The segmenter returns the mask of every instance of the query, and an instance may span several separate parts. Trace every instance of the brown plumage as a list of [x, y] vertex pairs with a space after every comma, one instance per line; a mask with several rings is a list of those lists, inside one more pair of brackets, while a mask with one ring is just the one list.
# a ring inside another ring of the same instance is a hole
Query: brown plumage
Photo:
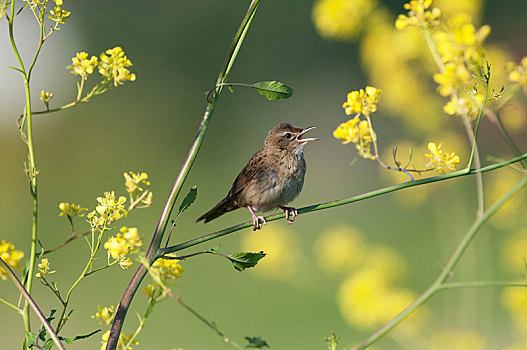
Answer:
[[242, 207], [247, 207], [251, 213], [255, 230], [260, 229], [260, 220], [265, 224], [265, 219], [261, 216], [256, 216], [255, 211], [268, 211], [275, 208], [280, 208], [285, 211], [288, 222], [292, 223], [297, 213], [295, 208], [284, 206], [296, 198], [302, 190], [306, 165], [303, 155], [304, 146], [308, 141], [319, 140], [315, 138], [301, 138], [305, 133], [315, 127], [303, 129], [293, 126], [287, 123], [282, 123], [270, 130], [264, 144], [263, 148], [252, 157], [237, 177], [226, 197], [210, 210], [197, 219], [206, 223], [226, 213]]

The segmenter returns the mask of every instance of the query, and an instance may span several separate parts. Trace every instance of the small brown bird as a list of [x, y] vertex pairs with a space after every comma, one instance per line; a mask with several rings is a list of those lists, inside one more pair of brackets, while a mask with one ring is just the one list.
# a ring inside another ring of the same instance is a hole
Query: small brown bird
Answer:
[[303, 187], [306, 164], [303, 156], [304, 146], [310, 141], [318, 140], [318, 138], [302, 138], [304, 134], [316, 127], [299, 128], [287, 123], [278, 125], [269, 131], [262, 149], [253, 156], [237, 177], [233, 184], [231, 189], [225, 198], [209, 211], [197, 219], [198, 222], [202, 220], [206, 223], [226, 213], [245, 206], [251, 212], [254, 230], [261, 229], [260, 219], [264, 225], [266, 222], [263, 216], [257, 216], [254, 212], [259, 211], [265, 212], [275, 208], [280, 208], [285, 211], [287, 222], [292, 223], [298, 213], [295, 208], [285, 206], [299, 195]]

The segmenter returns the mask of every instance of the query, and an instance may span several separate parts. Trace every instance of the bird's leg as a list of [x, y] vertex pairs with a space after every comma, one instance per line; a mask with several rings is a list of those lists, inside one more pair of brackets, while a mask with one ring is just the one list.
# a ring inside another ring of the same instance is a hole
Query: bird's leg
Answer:
[[290, 225], [291, 224], [295, 221], [294, 220], [298, 214], [298, 212], [296, 208], [292, 207], [280, 206], [281, 209], [284, 210], [286, 217], [286, 219]]
[[253, 231], [259, 230], [261, 229], [260, 220], [262, 220], [262, 224], [264, 225], [268, 224], [263, 216], [257, 216], [254, 211], [249, 204], [247, 207], [251, 213], [252, 217], [253, 225]]

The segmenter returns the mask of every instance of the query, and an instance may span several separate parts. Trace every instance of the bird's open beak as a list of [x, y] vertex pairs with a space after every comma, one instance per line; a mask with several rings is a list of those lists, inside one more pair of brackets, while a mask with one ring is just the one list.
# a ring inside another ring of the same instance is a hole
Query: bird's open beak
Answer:
[[298, 135], [296, 139], [299, 143], [304, 144], [310, 141], [315, 141], [320, 139], [318, 138], [302, 138], [303, 135], [307, 132], [311, 130], [316, 128], [315, 126], [311, 126], [311, 127], [306, 128], [300, 133]]

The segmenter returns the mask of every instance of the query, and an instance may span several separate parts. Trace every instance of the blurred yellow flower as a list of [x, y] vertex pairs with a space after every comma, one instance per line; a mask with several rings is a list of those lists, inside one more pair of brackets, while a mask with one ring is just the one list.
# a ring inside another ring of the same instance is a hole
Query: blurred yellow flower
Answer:
[[361, 234], [354, 228], [348, 225], [342, 224], [325, 230], [319, 237], [315, 243], [314, 248], [318, 263], [322, 269], [331, 273], [340, 273], [347, 272], [361, 262], [365, 252], [365, 248]]
[[80, 213], [89, 209], [85, 208], [84, 208], [77, 204], [73, 203], [61, 202], [59, 205], [60, 213], [59, 211], [59, 216], [65, 216], [71, 219], [76, 216], [83, 216], [85, 215]]
[[429, 341], [428, 350], [442, 350], [446, 349], [451, 350], [481, 350], [486, 348], [486, 340], [482, 335], [475, 331], [471, 330], [443, 330], [431, 336]]
[[122, 237], [128, 243], [131, 252], [135, 251], [135, 248], [140, 247], [144, 244], [143, 243], [138, 233], [138, 229], [134, 227], [129, 228], [125, 226], [123, 226], [120, 230], [120, 234], [117, 235]]
[[462, 13], [470, 13], [474, 18], [480, 18], [483, 6], [483, 0], [434, 0], [434, 6], [440, 8], [443, 15], [447, 19], [457, 14]]
[[387, 282], [392, 283], [402, 277], [406, 269], [406, 261], [398, 252], [386, 246], [375, 246], [368, 249], [363, 259], [363, 265], [375, 270], [382, 274]]
[[37, 267], [39, 272], [36, 275], [36, 277], [42, 277], [47, 275], [48, 274], [52, 274], [56, 272], [57, 271], [49, 271], [50, 267], [49, 262], [47, 258], [43, 258]]
[[[20, 260], [23, 258], [24, 254], [22, 251], [16, 251], [14, 245], [4, 240], [2, 240], [0, 244], [0, 258], [11, 268], [15, 268], [20, 269], [21, 267], [19, 264]], [[3, 281], [7, 279], [7, 272], [0, 265], [0, 277]]]
[[502, 251], [502, 259], [506, 268], [514, 273], [524, 275], [527, 271], [527, 228], [517, 232], [510, 236], [505, 240], [504, 245]]
[[520, 334], [525, 334], [527, 331], [527, 289], [523, 287], [511, 288], [513, 287], [504, 289], [502, 296], [502, 302], [507, 310], [508, 310], [509, 314], [513, 321], [515, 327]]
[[363, 329], [373, 329], [385, 323], [395, 316], [413, 302], [414, 297], [410, 291], [392, 286], [388, 281], [387, 277], [382, 271], [371, 268], [365, 268], [355, 273], [342, 283], [339, 289], [337, 299], [340, 311], [347, 322], [352, 326]]
[[519, 64], [515, 64], [511, 62], [507, 64], [506, 68], [509, 74], [508, 76], [510, 81], [517, 83], [522, 86], [525, 86], [527, 83], [527, 56], [526, 56], [521, 59], [521, 60]]
[[351, 142], [355, 144], [357, 150], [360, 156], [367, 159], [375, 159], [375, 156], [371, 154], [371, 144], [377, 136], [371, 128], [367, 120], [361, 120], [358, 116], [345, 123], [340, 124], [333, 133], [334, 138], [345, 140], [341, 143], [346, 144]]
[[458, 165], [460, 161], [459, 155], [458, 157], [454, 152], [449, 153], [451, 154], [446, 153], [441, 150], [442, 144], [437, 145], [433, 142], [428, 142], [428, 148], [430, 153], [425, 155], [429, 160], [428, 167], [432, 167], [438, 172], [442, 174], [452, 171], [456, 170], [457, 163]]
[[317, 0], [313, 8], [312, 15], [313, 21], [318, 32], [322, 37], [339, 40], [348, 40], [356, 38], [364, 28], [366, 20], [373, 11], [377, 5], [377, 1], [373, 0]]
[[132, 194], [138, 194], [136, 193], [141, 192], [144, 190], [139, 185], [142, 183], [148, 186], [151, 184], [148, 180], [148, 174], [144, 172], [139, 173], [135, 173], [131, 171], [123, 173], [125, 180], [126, 191]]
[[124, 52], [121, 47], [116, 47], [106, 50], [106, 53], [101, 53], [100, 57], [99, 68], [99, 73], [105, 77], [107, 81], [113, 81], [115, 87], [127, 80], [131, 81], [135, 81], [136, 77], [134, 73], [130, 73], [130, 72], [126, 67], [132, 66], [132, 62], [126, 57]]
[[80, 52], [75, 55], [77, 56], [72, 58], [72, 65], [67, 67], [71, 72], [72, 74], [79, 75], [85, 80], [86, 80], [88, 76], [92, 74], [95, 67], [97, 67], [98, 61], [97, 57], [93, 56], [88, 59], [88, 53], [84, 52]]
[[115, 308], [113, 305], [108, 307], [101, 308], [100, 304], [99, 306], [98, 304], [96, 314], [91, 316], [91, 318], [94, 318], [99, 319], [99, 323], [107, 325], [111, 324], [115, 315]]
[[248, 252], [259, 251], [263, 251], [268, 255], [261, 260], [255, 268], [251, 270], [265, 277], [269, 278], [286, 280], [293, 276], [296, 270], [299, 260], [299, 248], [300, 244], [298, 238], [294, 232], [285, 228], [280, 223], [266, 228], [265, 234], [258, 234], [256, 233], [244, 235], [241, 242], [241, 249]]
[[[131, 343], [130, 345], [136, 345], [140, 343], [135, 339], [135, 334], [128, 334], [130, 335], [121, 334], [119, 337], [118, 343], [116, 348], [120, 350], [132, 350], [134, 349], [130, 346], [124, 346], [130, 342], [130, 340], [134, 339]], [[105, 350], [106, 348], [110, 333], [110, 329], [102, 335], [101, 340], [101, 345], [100, 350]]]
[[519, 102], [512, 101], [500, 109], [500, 116], [503, 123], [506, 129], [511, 133], [518, 134], [525, 131], [527, 123], [527, 108]]
[[407, 28], [409, 26], [427, 26], [434, 25], [438, 24], [438, 21], [441, 16], [441, 10], [435, 7], [430, 9], [433, 0], [412, 0], [404, 4], [404, 9], [408, 10], [408, 16], [401, 14], [398, 17], [395, 23], [395, 27], [400, 30]]
[[108, 225], [121, 218], [127, 216], [128, 212], [124, 207], [124, 203], [126, 202], [126, 197], [121, 196], [116, 200], [114, 191], [110, 192], [105, 192], [103, 197], [98, 197], [97, 201], [99, 204], [94, 211], [91, 212], [87, 215], [88, 221], [92, 227], [92, 229], [98, 227]]
[[50, 10], [50, 14], [48, 18], [55, 22], [56, 22], [54, 28], [55, 29], [59, 30], [61, 28], [58, 28], [58, 24], [65, 24], [65, 19], [67, 19], [71, 14], [72, 13], [66, 10], [64, 10], [61, 6], [57, 6], [52, 10]]

